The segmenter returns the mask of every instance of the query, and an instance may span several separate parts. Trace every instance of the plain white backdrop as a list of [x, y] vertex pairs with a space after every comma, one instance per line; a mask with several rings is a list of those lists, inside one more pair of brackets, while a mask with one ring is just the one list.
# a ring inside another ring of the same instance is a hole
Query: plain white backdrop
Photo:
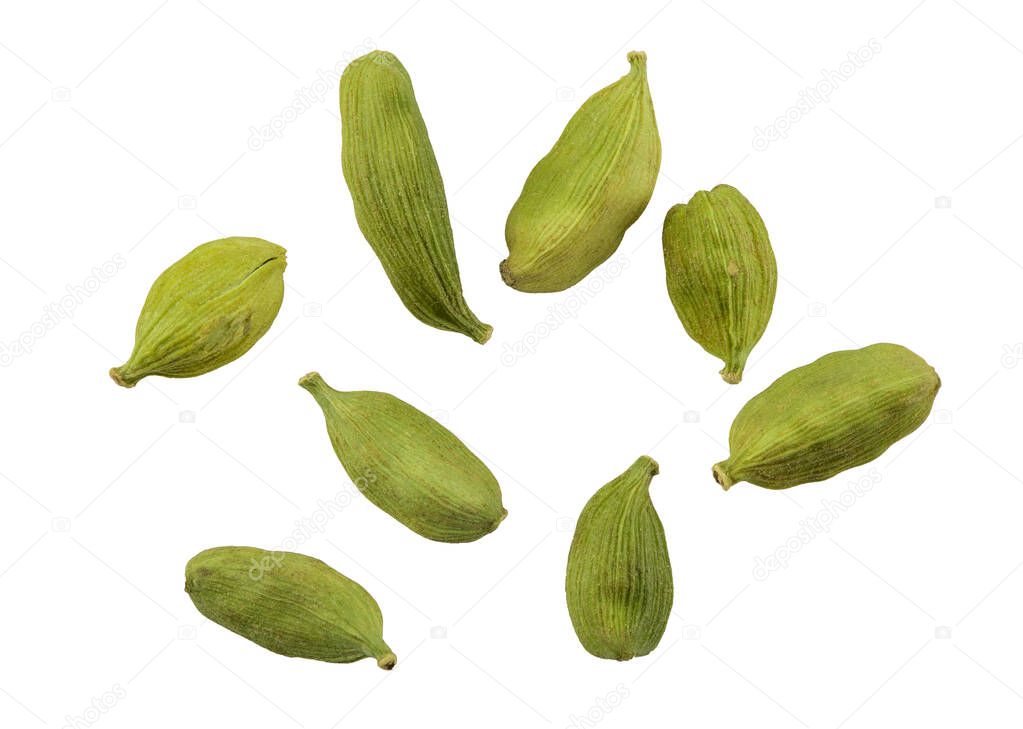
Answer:
[[[527, 2], [499, 5], [480, 0], [261, 4], [208, 0], [4, 4], [0, 10], [0, 403], [0, 617], [0, 725], [14, 727], [349, 726], [635, 727], [667, 723], [709, 727], [1017, 726], [1023, 714], [1023, 544], [1019, 404], [1023, 390], [1019, 194], [1023, 123], [1023, 14], [1012, 4], [985, 0], [840, 3], [633, 0], [627, 3]], [[336, 80], [347, 61], [373, 47], [395, 52], [410, 72], [446, 184], [466, 298], [495, 334], [486, 346], [423, 326], [404, 310], [358, 230], [341, 172]], [[645, 50], [664, 154], [654, 199], [611, 261], [569, 292], [522, 295], [500, 282], [504, 219], [526, 176], [586, 96], [624, 75], [628, 50]], [[929, 360], [944, 381], [929, 422], [874, 463], [824, 482], [775, 493], [742, 483], [725, 494], [710, 478], [736, 411], [776, 377], [827, 352], [880, 341], [901, 342]], [[330, 449], [319, 408], [295, 382], [315, 368], [336, 388], [388, 390], [443, 421], [493, 467], [510, 515], [496, 532], [471, 545], [442, 545], [417, 537], [355, 493]], [[296, 546], [362, 583], [379, 601], [399, 668], [386, 674], [369, 661], [340, 666], [275, 656], [201, 618], [183, 591], [183, 565], [200, 549], [220, 545]], [[287, 297], [273, 329], [245, 358], [197, 380], [146, 379], [134, 391], [117, 388], [105, 373], [129, 354], [137, 312], [154, 277], [197, 244], [226, 235], [259, 235], [288, 248]], [[564, 604], [564, 567], [574, 519], [590, 494], [646, 452], [662, 464], [651, 493], [666, 529], [677, 589], [673, 616], [657, 652], [625, 664], [594, 659], [577, 644]], [[738, 387], [718, 379], [720, 364], [687, 338], [666, 296], [659, 236], [665, 210], [724, 180], [740, 188], [764, 216], [782, 277], [771, 322]]]

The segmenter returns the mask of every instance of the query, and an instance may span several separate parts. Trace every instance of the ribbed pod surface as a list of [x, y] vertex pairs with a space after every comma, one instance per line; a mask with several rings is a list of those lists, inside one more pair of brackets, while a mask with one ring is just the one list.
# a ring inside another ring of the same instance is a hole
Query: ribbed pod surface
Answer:
[[137, 322], [134, 350], [126, 363], [110, 370], [110, 375], [119, 386], [131, 387], [150, 374], [178, 378], [197, 376], [212, 371], [240, 357], [252, 347], [271, 326], [281, 306], [284, 292], [283, 272], [286, 266], [286, 249], [262, 239], [247, 237], [232, 237], [212, 241], [199, 246], [165, 270], [152, 285]]
[[317, 559], [292, 552], [273, 552], [255, 548], [230, 546], [208, 549], [196, 555], [186, 564], [185, 589], [198, 610], [212, 621], [277, 654], [337, 663], [348, 663], [368, 657], [375, 657], [380, 667], [388, 670], [394, 667], [396, 658], [382, 638], [382, 616], [376, 601], [364, 588]]
[[874, 460], [896, 442], [915, 430], [927, 419], [941, 382], [935, 370], [916, 354], [901, 345], [881, 343], [855, 350], [846, 350], [827, 354], [814, 362], [786, 373], [746, 404], [734, 420], [729, 434], [730, 458], [713, 466], [714, 477], [725, 489], [742, 480], [767, 488], [782, 489], [804, 483], [824, 480], [840, 472]]
[[413, 531], [432, 540], [447, 542], [472, 542], [493, 531], [506, 516], [499, 484], [489, 469], [450, 431], [431, 417], [390, 394], [370, 391], [338, 391], [329, 387], [316, 372], [302, 377], [299, 384], [313, 396], [322, 409], [331, 443], [345, 471], [369, 500]]
[[393, 54], [383, 51], [374, 51], [351, 61], [340, 80], [340, 110], [342, 122], [342, 169], [352, 197], [359, 227], [380, 261], [392, 285], [408, 310], [419, 320], [438, 329], [459, 332], [482, 344], [488, 340], [493, 328], [479, 321], [464, 300], [443, 181], [408, 72]]
[[650, 481], [658, 472], [658, 463], [643, 455], [625, 472], [601, 488], [586, 504], [578, 520], [570, 549], [566, 577], [566, 593], [568, 609], [576, 634], [586, 650], [597, 657], [618, 660], [627, 660], [650, 653], [658, 644], [664, 632], [673, 602], [673, 579], [663, 528], [649, 496]]
[[748, 356], [763, 334], [771, 317], [776, 290], [777, 274], [775, 258], [764, 223], [756, 210], [738, 190], [728, 185], [718, 185], [710, 191], [698, 191], [688, 203], [673, 206], [666, 215], [662, 236], [668, 292], [677, 314], [688, 334], [708, 352], [724, 361], [721, 377], [731, 385], [740, 382]]
[[645, 209], [653, 192], [660, 165], [661, 147], [647, 77], [645, 52], [629, 52], [630, 73], [590, 97], [573, 116], [552, 149], [531, 171], [505, 225], [509, 256], [501, 265], [501, 275], [508, 285], [525, 292], [550, 292], [563, 290], [575, 284], [614, 253], [627, 230]]

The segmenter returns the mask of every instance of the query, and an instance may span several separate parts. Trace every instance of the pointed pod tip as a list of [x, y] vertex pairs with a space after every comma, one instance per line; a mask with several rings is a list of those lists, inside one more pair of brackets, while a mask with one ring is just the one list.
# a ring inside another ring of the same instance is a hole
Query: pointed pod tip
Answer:
[[651, 477], [659, 474], [659, 463], [651, 457], [646, 455], [643, 455], [637, 460], [635, 465], [643, 468], [648, 471]]
[[310, 391], [321, 386], [326, 385], [321, 375], [317, 371], [312, 371], [298, 379], [298, 385], [305, 389]]
[[726, 491], [735, 483], [734, 481], [727, 473], [724, 469], [724, 462], [721, 462], [714, 465], [712, 469], [713, 476], [716, 482]]
[[113, 381], [121, 387], [132, 388], [137, 384], [138, 379], [125, 378], [122, 374], [123, 365], [120, 367], [114, 367], [109, 370], [109, 375]]
[[493, 332], [493, 326], [484, 323], [481, 327], [470, 336], [473, 340], [482, 345], [489, 341]]
[[739, 384], [742, 379], [742, 369], [731, 369], [725, 368], [720, 371], [720, 375], [725, 382], [729, 384]]

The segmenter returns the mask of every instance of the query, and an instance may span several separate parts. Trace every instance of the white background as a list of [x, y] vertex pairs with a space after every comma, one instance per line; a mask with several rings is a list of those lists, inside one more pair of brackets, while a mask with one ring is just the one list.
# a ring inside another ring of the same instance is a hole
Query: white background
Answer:
[[[1013, 4], [988, 0], [833, 3], [671, 2], [490, 4], [481, 0], [259, 4], [213, 0], [170, 0], [160, 3], [5, 3], [0, 11], [0, 343], [0, 445], [0, 726], [140, 727], [639, 726], [658, 724], [729, 727], [1017, 726], [1023, 714], [1023, 551], [1019, 399], [1023, 390], [1019, 205], [1023, 16]], [[335, 70], [371, 46], [394, 51], [408, 68], [445, 178], [467, 301], [496, 331], [486, 346], [423, 326], [404, 310], [358, 230], [341, 173]], [[524, 295], [501, 284], [504, 219], [526, 176], [586, 96], [625, 74], [629, 49], [644, 50], [665, 154], [654, 198], [610, 264], [563, 294]], [[736, 411], [776, 377], [827, 352], [880, 341], [901, 342], [931, 362], [944, 382], [929, 422], [872, 464], [821, 483], [775, 493], [742, 483], [726, 494], [710, 478]], [[315, 368], [337, 389], [385, 389], [439, 418], [493, 467], [511, 515], [494, 534], [468, 546], [429, 543], [356, 496], [330, 449], [319, 410], [295, 381]], [[298, 550], [322, 558], [376, 595], [399, 667], [384, 674], [369, 661], [338, 666], [275, 656], [201, 618], [182, 589], [185, 561], [217, 544], [278, 546], [334, 499], [348, 503]], [[155, 275], [201, 242], [226, 235], [259, 235], [288, 248], [287, 298], [272, 331], [244, 358], [198, 380], [148, 379], [133, 390], [117, 389], [105, 372], [128, 355], [138, 310]], [[656, 653], [623, 664], [594, 659], [577, 644], [564, 604], [563, 576], [573, 519], [591, 494], [645, 452], [662, 464], [651, 491], [666, 529], [676, 582], [675, 611]], [[773, 317], [739, 387], [721, 383], [718, 363], [687, 338], [665, 294], [659, 236], [666, 208], [724, 180], [742, 189], [765, 217], [781, 274]], [[756, 149], [753, 137], [790, 112], [787, 136]], [[829, 98], [799, 110], [800, 92], [827, 79]], [[874, 40], [880, 50], [844, 76], [842, 62]]]

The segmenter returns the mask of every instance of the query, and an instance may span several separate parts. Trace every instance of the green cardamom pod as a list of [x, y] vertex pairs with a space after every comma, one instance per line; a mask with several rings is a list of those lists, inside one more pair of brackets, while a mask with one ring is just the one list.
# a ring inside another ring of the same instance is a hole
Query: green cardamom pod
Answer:
[[510, 256], [499, 266], [504, 281], [510, 286], [524, 292], [557, 292], [575, 284], [615, 253], [627, 229], [638, 219], [650, 200], [658, 174], [661, 157], [661, 147], [647, 77], [645, 52], [628, 53], [631, 70], [626, 76], [591, 96], [576, 112], [549, 153], [533, 168], [507, 219], [505, 235]]
[[669, 210], [664, 221], [662, 237], [668, 293], [678, 316], [690, 337], [725, 364], [720, 374], [730, 385], [740, 382], [748, 356], [765, 331], [771, 315], [776, 291], [777, 273], [775, 259], [765, 226], [757, 211], [736, 188], [722, 184], [709, 191], [699, 191], [685, 204], [677, 204]]
[[179, 378], [199, 376], [229, 363], [246, 353], [270, 328], [281, 306], [284, 292], [283, 272], [286, 266], [285, 248], [258, 238], [233, 237], [212, 241], [199, 246], [165, 270], [152, 285], [137, 322], [134, 348], [127, 362], [110, 370], [110, 377], [120, 386], [131, 387], [148, 375]]
[[642, 456], [625, 472], [598, 490], [585, 506], [578, 520], [568, 557], [566, 588], [568, 609], [574, 629], [584, 648], [597, 657], [623, 661], [648, 654], [656, 648], [664, 632], [673, 604], [673, 579], [663, 528], [649, 495], [649, 486], [660, 467], [651, 457]]
[[464, 300], [443, 182], [408, 72], [393, 54], [375, 50], [350, 62], [340, 79], [340, 111], [342, 123], [342, 166], [360, 229], [378, 257], [392, 285], [406, 308], [419, 320], [434, 328], [463, 333], [481, 344], [489, 339], [493, 328], [477, 319]]
[[264, 550], [248, 547], [225, 546], [204, 550], [189, 560], [185, 572], [185, 589], [199, 612], [212, 621], [275, 653], [335, 663], [349, 663], [369, 657], [375, 658], [379, 667], [389, 670], [395, 666], [397, 658], [382, 638], [382, 616], [378, 604], [364, 588], [318, 559], [296, 553]]
[[429, 539], [444, 542], [467, 542], [476, 540], [493, 531], [506, 516], [499, 484], [490, 470], [451, 432], [431, 417], [390, 394], [370, 391], [340, 392], [329, 387], [318, 373], [312, 372], [301, 378], [299, 384], [311, 394], [322, 409], [331, 443], [337, 456], [348, 475], [370, 501], [413, 531]]
[[855, 350], [846, 350], [827, 354], [814, 362], [784, 374], [745, 405], [734, 420], [729, 435], [730, 458], [713, 466], [713, 477], [726, 489], [743, 480], [768, 489], [783, 489], [805, 483], [825, 480], [843, 471], [870, 462], [926, 421], [941, 383], [936, 371], [915, 353], [899, 345], [882, 343]]

